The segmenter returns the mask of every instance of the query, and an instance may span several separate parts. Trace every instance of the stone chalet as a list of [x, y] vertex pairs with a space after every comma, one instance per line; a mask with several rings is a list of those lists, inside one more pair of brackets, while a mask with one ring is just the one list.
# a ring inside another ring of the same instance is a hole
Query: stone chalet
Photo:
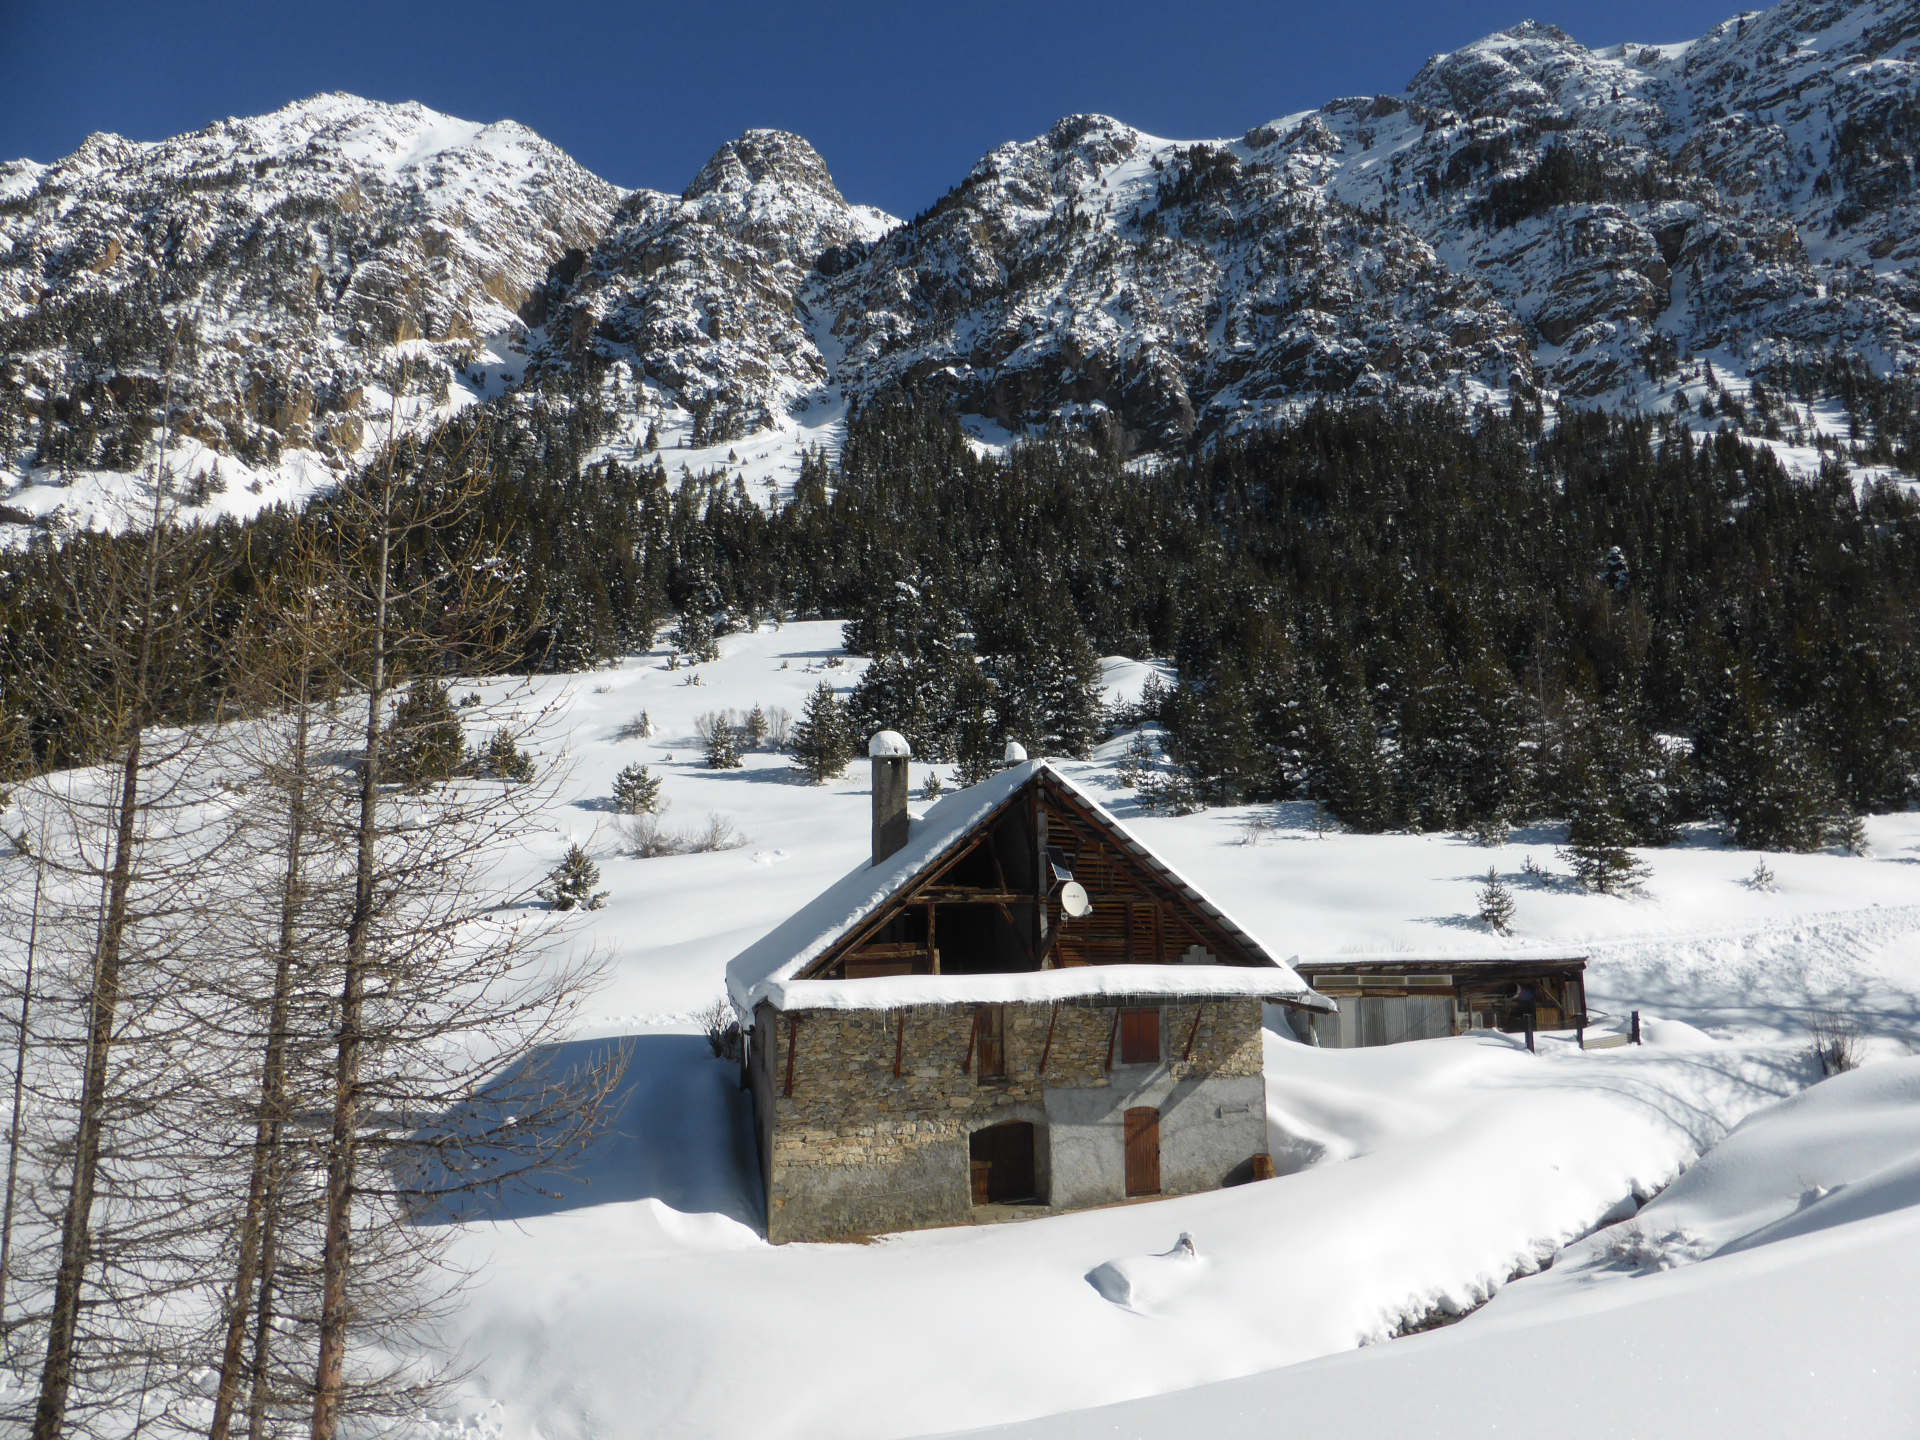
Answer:
[[753, 1098], [770, 1240], [830, 1240], [912, 1228], [1041, 1214], [1214, 1188], [1270, 1173], [1263, 1070], [1262, 1004], [1325, 1014], [1337, 1009], [1053, 766], [1020, 757], [991, 779], [937, 801], [919, 821], [907, 816], [908, 750], [900, 736], [882, 731], [873, 743], [873, 857], [730, 962], [727, 983], [747, 1036], [744, 1064]]

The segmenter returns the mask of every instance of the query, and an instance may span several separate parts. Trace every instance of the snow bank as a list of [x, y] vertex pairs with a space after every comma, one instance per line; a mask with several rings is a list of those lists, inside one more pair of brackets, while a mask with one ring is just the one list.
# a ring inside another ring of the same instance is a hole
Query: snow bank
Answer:
[[[1013, 1224], [904, 1233], [871, 1245], [696, 1246], [662, 1254], [658, 1217], [633, 1198], [524, 1223], [468, 1226], [461, 1257], [483, 1262], [480, 1284], [455, 1320], [476, 1370], [474, 1409], [501, 1404], [507, 1436], [559, 1440], [629, 1433], [636, 1414], [655, 1432], [691, 1436], [902, 1436], [1001, 1422], [1245, 1375], [1355, 1346], [1436, 1311], [1464, 1311], [1602, 1220], [1632, 1193], [1651, 1194], [1740, 1117], [1806, 1082], [1803, 1060], [1778, 1048], [1719, 1047], [1706, 1065], [1695, 1052], [1526, 1050], [1497, 1037], [1466, 1037], [1370, 1050], [1319, 1051], [1269, 1036], [1270, 1108], [1317, 1110], [1325, 1154], [1298, 1173], [1222, 1191]], [[652, 1148], [654, 1127], [680, 1127], [669, 1113], [635, 1112], [628, 1144]], [[1167, 1255], [1182, 1233], [1192, 1237], [1197, 1264]], [[1009, 1316], [1047, 1344], [1009, 1343]], [[859, 1336], [827, 1352], [803, 1337]]]
[[[1920, 1419], [1920, 1357], [1910, 1340], [1920, 1316], [1920, 1058], [1845, 1074], [1753, 1115], [1634, 1219], [1573, 1246], [1549, 1273], [1511, 1285], [1480, 1313], [1451, 1329], [1218, 1385], [982, 1432], [1018, 1440], [1091, 1440], [1094, 1436], [1267, 1437], [1283, 1414], [1290, 1436], [1421, 1435], [1443, 1440], [1549, 1429], [1564, 1438], [1825, 1434], [1906, 1440]], [[1497, 1383], [1474, 1386], [1462, 1404], [1463, 1377], [1497, 1377]]]

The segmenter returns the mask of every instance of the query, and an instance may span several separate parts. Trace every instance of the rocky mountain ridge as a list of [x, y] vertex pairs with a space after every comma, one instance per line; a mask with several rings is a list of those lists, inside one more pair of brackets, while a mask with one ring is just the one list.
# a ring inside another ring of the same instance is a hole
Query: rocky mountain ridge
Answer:
[[96, 135], [56, 166], [0, 165], [0, 443], [21, 481], [10, 502], [44, 514], [48, 480], [132, 471], [150, 451], [162, 337], [190, 318], [197, 343], [180, 383], [200, 469], [235, 463], [272, 499], [294, 456], [320, 484], [366, 454], [406, 357], [413, 371], [397, 413], [413, 425], [512, 389], [598, 397], [626, 442], [727, 450], [739, 439], [820, 434], [797, 423], [896, 389], [940, 401], [1007, 433], [1065, 423], [1136, 454], [1235, 431], [1325, 395], [1656, 407], [1689, 403], [1710, 360], [1716, 386], [1842, 361], [1909, 376], [1920, 362], [1920, 7], [1911, 0], [1788, 0], [1679, 45], [1591, 47], [1530, 21], [1429, 61], [1399, 94], [1337, 100], [1224, 141], [1169, 142], [1103, 116], [1069, 116], [1040, 138], [1001, 146], [908, 224], [846, 201], [813, 146], [781, 131], [751, 130], [722, 146], [680, 195], [616, 189], [511, 121], [482, 128], [422, 109], [327, 96], [150, 146]]

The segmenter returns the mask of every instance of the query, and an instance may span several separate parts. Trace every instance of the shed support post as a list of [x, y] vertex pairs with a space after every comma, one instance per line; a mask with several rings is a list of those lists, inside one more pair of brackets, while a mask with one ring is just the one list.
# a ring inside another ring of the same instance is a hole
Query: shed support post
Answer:
[[893, 1075], [896, 1079], [901, 1076], [904, 1041], [905, 1010], [903, 1008], [897, 1015], [896, 1048], [893, 1064]]
[[1113, 1016], [1103, 1069], [1110, 1072], [1112, 1068], [1114, 1049], [1121, 1018], [1121, 1010], [1116, 1006]]
[[787, 1052], [783, 1090], [783, 1096], [790, 1098], [793, 1092], [795, 1053], [797, 1042], [798, 1017], [792, 1015], [789, 1019]]
[[1637, 1009], [1631, 1012], [1631, 1043], [1635, 1045], [1642, 1045], [1641, 1018], [1640, 1013]]
[[963, 1061], [962, 1071], [963, 1075], [969, 1074], [974, 1051], [980, 1026], [980, 1011], [977, 1006], [974, 1010], [967, 1048]]

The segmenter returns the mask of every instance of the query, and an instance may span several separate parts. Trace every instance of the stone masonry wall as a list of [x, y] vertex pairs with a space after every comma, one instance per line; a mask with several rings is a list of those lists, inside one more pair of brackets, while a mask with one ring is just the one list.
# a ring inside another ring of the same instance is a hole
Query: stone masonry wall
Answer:
[[[1114, 1082], [1106, 1066], [1116, 1007], [1065, 1003], [1004, 1005], [1005, 1079], [980, 1079], [977, 1048], [968, 1061], [975, 1006], [930, 1006], [888, 1011], [815, 1011], [781, 1016], [764, 1006], [756, 1018], [769, 1116], [768, 1225], [772, 1240], [819, 1239], [962, 1221], [970, 1208], [967, 1141], [972, 1131], [1006, 1120], [1046, 1121], [1045, 1090], [1106, 1088]], [[1173, 1079], [1262, 1075], [1261, 1008], [1256, 1000], [1161, 1006], [1162, 1072]], [[791, 1096], [785, 1095], [789, 1044], [793, 1043]]]

